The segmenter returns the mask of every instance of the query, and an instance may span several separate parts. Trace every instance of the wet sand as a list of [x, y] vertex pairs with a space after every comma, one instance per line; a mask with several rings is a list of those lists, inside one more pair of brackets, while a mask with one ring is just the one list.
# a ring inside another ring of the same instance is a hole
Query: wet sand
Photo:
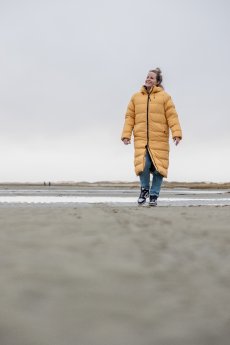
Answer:
[[182, 345], [229, 345], [230, 330], [230, 206], [220, 207], [162, 207], [154, 208], [130, 206], [93, 205], [0, 205], [1, 260], [0, 305], [0, 345]]

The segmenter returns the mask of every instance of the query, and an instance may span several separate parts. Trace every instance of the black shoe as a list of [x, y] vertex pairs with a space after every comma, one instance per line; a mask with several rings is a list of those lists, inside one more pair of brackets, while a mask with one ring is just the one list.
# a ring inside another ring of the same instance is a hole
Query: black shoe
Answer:
[[150, 195], [149, 204], [149, 206], [157, 206], [157, 197], [154, 195]]
[[138, 205], [143, 205], [146, 201], [146, 199], [149, 195], [149, 190], [141, 187], [141, 190], [140, 195], [138, 199]]

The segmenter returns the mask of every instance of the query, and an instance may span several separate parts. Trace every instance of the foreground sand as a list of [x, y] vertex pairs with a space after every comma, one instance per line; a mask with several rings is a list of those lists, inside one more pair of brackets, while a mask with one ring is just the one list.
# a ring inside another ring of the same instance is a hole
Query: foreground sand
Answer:
[[0, 304], [0, 345], [7, 345], [225, 345], [229, 344], [230, 330], [230, 207], [174, 207], [144, 208], [121, 206], [92, 205], [87, 207], [75, 206], [19, 206], [0, 206], [1, 261]]

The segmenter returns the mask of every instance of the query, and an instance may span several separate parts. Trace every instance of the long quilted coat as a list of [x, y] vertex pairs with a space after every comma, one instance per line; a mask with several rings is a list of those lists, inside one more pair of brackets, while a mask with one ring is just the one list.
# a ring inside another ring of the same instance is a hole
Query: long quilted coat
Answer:
[[135, 157], [134, 162], [136, 175], [140, 175], [143, 171], [145, 166], [145, 158], [146, 150], [148, 149], [150, 156], [155, 167], [158, 172], [165, 177], [167, 176], [169, 161], [169, 127], [171, 130], [173, 138], [178, 137], [182, 138], [182, 133], [176, 110], [170, 95], [165, 92], [161, 87], [154, 86], [148, 94], [147, 89], [143, 86], [139, 92], [133, 95], [129, 103], [125, 117], [125, 121], [121, 139], [125, 138], [130, 139], [133, 131], [134, 139]]

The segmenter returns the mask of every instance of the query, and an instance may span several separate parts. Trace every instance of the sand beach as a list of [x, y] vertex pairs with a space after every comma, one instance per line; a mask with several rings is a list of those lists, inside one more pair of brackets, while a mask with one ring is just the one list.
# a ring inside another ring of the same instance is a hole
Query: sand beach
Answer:
[[230, 206], [164, 207], [151, 208], [124, 205], [92, 204], [26, 204], [0, 204], [1, 268], [0, 299], [0, 345], [154, 345], [229, 345], [230, 328]]

